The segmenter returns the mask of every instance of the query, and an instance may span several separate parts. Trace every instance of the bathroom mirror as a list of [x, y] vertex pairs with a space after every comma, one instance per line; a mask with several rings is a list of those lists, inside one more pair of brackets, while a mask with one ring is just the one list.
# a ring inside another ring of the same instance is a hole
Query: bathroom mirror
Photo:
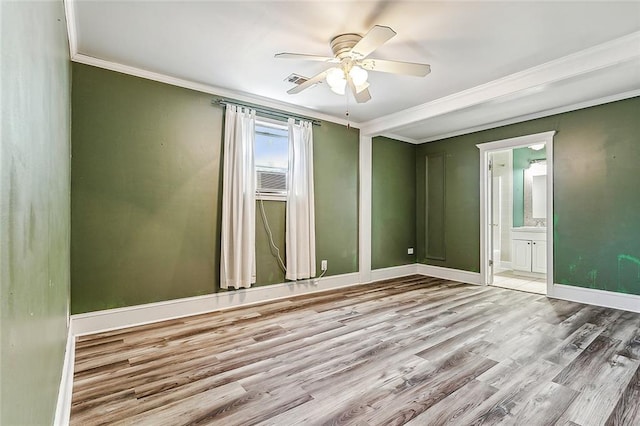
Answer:
[[532, 177], [532, 219], [546, 219], [546, 204], [547, 196], [546, 198], [547, 175], [536, 175]]
[[534, 160], [531, 164], [529, 168], [524, 170], [524, 226], [546, 225], [546, 203], [547, 199], [546, 160]]

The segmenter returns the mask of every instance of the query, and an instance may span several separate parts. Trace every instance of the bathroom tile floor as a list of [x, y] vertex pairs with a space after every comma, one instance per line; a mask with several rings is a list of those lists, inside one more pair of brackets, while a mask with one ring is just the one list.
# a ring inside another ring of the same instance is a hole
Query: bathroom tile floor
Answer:
[[512, 274], [514, 273], [509, 270], [494, 274], [493, 286], [523, 291], [540, 294], [546, 294], [546, 280], [542, 278], [533, 278]]

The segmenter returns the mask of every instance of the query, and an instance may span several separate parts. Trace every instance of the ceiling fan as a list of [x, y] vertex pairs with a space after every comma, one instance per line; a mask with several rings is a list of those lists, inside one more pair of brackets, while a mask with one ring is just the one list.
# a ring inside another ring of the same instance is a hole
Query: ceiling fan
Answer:
[[368, 75], [367, 71], [374, 71], [423, 77], [430, 73], [430, 65], [424, 64], [366, 58], [375, 50], [397, 34], [394, 30], [386, 26], [375, 25], [364, 37], [354, 33], [340, 34], [331, 40], [330, 44], [334, 57], [292, 53], [278, 53], [274, 57], [285, 59], [296, 59], [325, 62], [335, 65], [310, 78], [297, 86], [286, 92], [290, 94], [296, 94], [326, 79], [332, 91], [344, 95], [348, 85], [358, 103], [368, 102], [372, 98], [369, 90]]

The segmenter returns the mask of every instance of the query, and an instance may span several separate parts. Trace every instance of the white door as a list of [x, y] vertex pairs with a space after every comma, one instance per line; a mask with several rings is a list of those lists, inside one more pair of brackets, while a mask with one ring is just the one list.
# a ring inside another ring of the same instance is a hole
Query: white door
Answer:
[[493, 208], [494, 210], [493, 193], [494, 188], [493, 181], [493, 153], [489, 153], [488, 174], [487, 197], [488, 197], [486, 201], [489, 208], [488, 217], [488, 222], [487, 220], [488, 227], [487, 231], [489, 247], [488, 260], [488, 269], [489, 271], [487, 284], [492, 285], [493, 283], [495, 270], [494, 249], [495, 240], [493, 230], [493, 215], [494, 217]]
[[532, 255], [531, 240], [518, 240], [514, 239], [512, 242], [512, 270], [526, 271], [530, 273], [532, 264]]
[[546, 263], [546, 258], [547, 246], [546, 241], [532, 241], [531, 258], [531, 271], [539, 273], [546, 273], [547, 268]]
[[494, 176], [492, 184], [492, 219], [491, 224], [492, 230], [493, 248], [492, 261], [493, 259], [494, 273], [498, 267], [498, 270], [501, 260], [501, 232], [502, 194], [502, 176]]

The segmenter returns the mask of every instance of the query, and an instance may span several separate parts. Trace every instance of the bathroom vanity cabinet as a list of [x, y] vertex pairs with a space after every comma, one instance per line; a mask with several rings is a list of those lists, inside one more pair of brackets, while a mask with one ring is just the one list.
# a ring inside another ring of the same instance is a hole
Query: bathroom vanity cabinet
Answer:
[[546, 274], [547, 267], [546, 262], [547, 257], [546, 234], [546, 227], [518, 227], [512, 229], [512, 269], [515, 273], [536, 274]]

